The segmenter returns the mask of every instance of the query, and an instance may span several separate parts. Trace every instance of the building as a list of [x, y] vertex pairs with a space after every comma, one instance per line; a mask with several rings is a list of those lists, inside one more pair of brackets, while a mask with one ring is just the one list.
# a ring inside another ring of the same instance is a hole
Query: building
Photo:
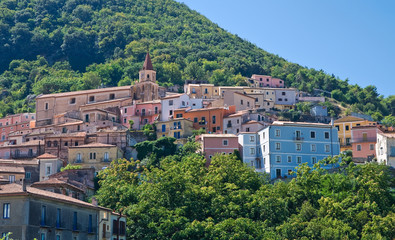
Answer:
[[237, 112], [229, 115], [223, 118], [223, 125], [224, 133], [227, 134], [237, 134], [240, 132], [241, 132], [242, 127], [242, 123], [246, 122], [248, 118], [248, 112], [246, 111], [239, 111]]
[[238, 138], [236, 135], [232, 134], [203, 134], [197, 137], [198, 140], [201, 144], [201, 150], [207, 161], [206, 165], [209, 165], [213, 156], [217, 154], [221, 154], [226, 155], [233, 154], [235, 150], [239, 150]]
[[69, 147], [76, 146], [78, 146], [86, 144], [87, 138], [87, 133], [85, 132], [76, 132], [72, 133], [68, 133], [54, 134], [45, 136], [44, 151], [46, 153], [52, 154], [67, 163], [69, 151]]
[[357, 163], [364, 163], [372, 161], [376, 154], [376, 149], [377, 135], [380, 131], [378, 126], [370, 125], [365, 126], [356, 126], [352, 127], [351, 132], [351, 140], [353, 157], [353, 161]]
[[199, 109], [203, 108], [203, 104], [202, 99], [196, 99], [190, 98], [187, 94], [183, 93], [184, 94], [175, 94], [167, 96], [161, 99], [161, 103], [162, 111], [160, 119], [162, 121], [168, 121], [169, 119], [176, 118], [180, 118], [173, 114], [176, 109], [186, 108], [191, 109]]
[[188, 119], [193, 121], [193, 126], [195, 130], [199, 130], [201, 128], [205, 129], [209, 133], [222, 133], [223, 129], [223, 118], [235, 112], [235, 106], [229, 106], [228, 108], [220, 107], [216, 108], [212, 108], [192, 109], [193, 110], [185, 109], [178, 109], [174, 111], [176, 118], [183, 118]]
[[10, 183], [18, 182], [18, 183], [22, 182], [25, 177], [25, 169], [21, 166], [6, 166], [2, 165], [4, 166], [0, 166], [0, 176], [4, 179], [5, 179], [9, 180], [9, 184]]
[[266, 126], [262, 123], [254, 120], [250, 120], [242, 124], [241, 129], [242, 132], [257, 132], [264, 128]]
[[[145, 102], [137, 103], [135, 109], [135, 115], [139, 117], [139, 124], [140, 126], [144, 126], [146, 124], [151, 124], [158, 120], [161, 113], [161, 101], [159, 100], [152, 100], [154, 101], [149, 101]], [[123, 123], [125, 124], [125, 117]]]
[[[99, 232], [99, 226], [105, 220], [100, 213], [104, 209], [108, 214], [111, 210], [64, 195], [13, 183], [13, 184], [2, 185], [0, 189], [0, 204], [3, 217], [0, 220], [0, 233], [5, 233], [12, 232], [12, 239], [28, 240], [36, 238], [44, 240], [49, 239], [83, 239], [89, 240], [104, 239], [98, 237], [103, 232]], [[122, 232], [123, 238], [121, 239], [126, 239], [125, 232]], [[123, 218], [124, 223], [119, 225], [125, 226], [125, 219]], [[107, 221], [111, 217], [107, 215]]]
[[[317, 162], [329, 156], [334, 156], [340, 154], [337, 131], [333, 126], [325, 124], [312, 123], [279, 122], [277, 121], [257, 133], [260, 138], [254, 137], [255, 133], [241, 133], [239, 136], [239, 142], [242, 148], [243, 155], [248, 156], [243, 161], [251, 166], [258, 166], [259, 169], [264, 168], [265, 172], [269, 174], [271, 179], [289, 177], [291, 177], [293, 172], [298, 165], [305, 163], [312, 167]], [[251, 150], [256, 146], [257, 150]]]
[[44, 141], [40, 140], [30, 140], [32, 141], [24, 142], [16, 145], [12, 145], [14, 144], [0, 146], [0, 158], [5, 159], [32, 159], [44, 153]]
[[36, 158], [39, 160], [40, 178], [39, 182], [40, 181], [48, 180], [50, 175], [60, 172], [60, 168], [64, 166], [64, 162], [56, 156], [48, 153], [44, 153]]
[[241, 146], [240, 147], [240, 154], [243, 160], [243, 162], [252, 167], [254, 167], [257, 172], [265, 172], [264, 164], [261, 153], [259, 152], [261, 151], [260, 140], [258, 132], [243, 132], [238, 135], [238, 141]]
[[[15, 181], [16, 180], [24, 179], [26, 184], [30, 185], [31, 184], [35, 182], [39, 181], [39, 160], [35, 159], [14, 160], [4, 159], [0, 159], [0, 168], [5, 167], [20, 167], [24, 168], [25, 174], [24, 178], [20, 177], [22, 176], [15, 177]], [[23, 171], [19, 170], [18, 170], [18, 174], [19, 174]], [[4, 179], [10, 180], [8, 176]], [[8, 180], [7, 183], [9, 182]]]
[[219, 91], [218, 87], [214, 86], [214, 84], [189, 84], [184, 87], [186, 91], [185, 92], [190, 98], [205, 99], [212, 99], [219, 98]]
[[365, 119], [352, 116], [348, 116], [341, 118], [334, 121], [334, 124], [338, 131], [339, 140], [341, 148], [341, 151], [352, 150], [351, 139], [351, 129], [355, 126], [357, 126], [376, 125], [376, 122], [370, 121]]
[[317, 116], [318, 117], [327, 117], [328, 115], [328, 110], [326, 106], [322, 106], [316, 105], [317, 106], [313, 106], [310, 111], [310, 114], [315, 117]]
[[390, 166], [394, 168], [395, 166], [395, 132], [381, 132], [377, 133], [377, 140], [376, 151], [377, 161], [380, 163]]
[[30, 132], [31, 122], [31, 121], [35, 121], [35, 118], [36, 114], [34, 113], [20, 113], [22, 114], [9, 115], [5, 117], [0, 119], [0, 125], [1, 133], [0, 144], [4, 143], [4, 142], [9, 140], [9, 134], [13, 132], [17, 132], [26, 133], [25, 134]]
[[265, 75], [261, 75], [253, 74], [250, 79], [247, 80], [247, 84], [248, 83], [250, 87], [261, 88], [267, 87], [274, 88], [284, 88], [284, 81], [280, 79]]
[[236, 106], [236, 111], [238, 111], [250, 109], [254, 109], [255, 107], [255, 102], [256, 98], [246, 95], [242, 93], [229, 91], [225, 91], [223, 100], [224, 106]]
[[187, 138], [192, 136], [193, 134], [193, 121], [188, 119], [182, 118], [177, 118], [166, 121], [160, 122], [157, 123], [157, 128], [156, 132], [157, 134], [157, 138], [164, 137], [172, 137], [176, 138], [176, 143], [179, 144], [184, 144], [187, 142]]
[[[274, 89], [275, 95], [275, 106], [273, 107], [280, 109], [280, 110], [293, 109], [298, 101], [298, 93], [297, 89], [288, 88], [286, 89]], [[270, 91], [270, 89], [267, 90]]]
[[83, 168], [94, 168], [96, 173], [103, 169], [109, 166], [112, 161], [123, 157], [123, 152], [115, 145], [106, 144], [100, 143], [91, 143], [84, 145], [78, 146], [74, 146], [69, 148], [69, 163], [75, 165], [79, 165]]

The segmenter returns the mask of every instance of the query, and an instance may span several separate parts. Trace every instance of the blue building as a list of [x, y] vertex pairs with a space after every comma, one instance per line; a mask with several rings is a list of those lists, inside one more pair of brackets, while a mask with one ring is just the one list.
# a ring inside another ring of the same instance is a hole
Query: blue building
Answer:
[[291, 173], [299, 164], [306, 163], [310, 166], [312, 166], [319, 161], [329, 156], [334, 156], [340, 154], [340, 148], [337, 131], [332, 125], [316, 123], [288, 122], [280, 122], [278, 121], [256, 133], [256, 151], [252, 150], [253, 144], [250, 140], [254, 133], [241, 133], [239, 136], [239, 142], [242, 147], [242, 153], [243, 161], [249, 165], [254, 167], [259, 171], [263, 170], [270, 175], [271, 179], [289, 177], [291, 177]]

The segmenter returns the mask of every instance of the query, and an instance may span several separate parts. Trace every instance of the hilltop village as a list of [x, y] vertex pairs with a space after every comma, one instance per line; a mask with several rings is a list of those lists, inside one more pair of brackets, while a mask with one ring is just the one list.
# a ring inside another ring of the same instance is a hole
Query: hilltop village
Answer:
[[[258, 172], [266, 173], [271, 180], [292, 178], [296, 167], [304, 163], [310, 166], [329, 156], [333, 157], [345, 151], [352, 150], [353, 161], [358, 164], [374, 161], [395, 167], [395, 133], [383, 128], [368, 115], [354, 114], [337, 119], [329, 116], [325, 94], [321, 92], [311, 95], [292, 88], [286, 88], [285, 80], [255, 74], [246, 80], [247, 86], [217, 86], [201, 80], [187, 80], [184, 86], [161, 87], [156, 82], [156, 72], [147, 53], [143, 66], [139, 73], [139, 81], [127, 86], [50, 94], [36, 96], [36, 113], [21, 113], [0, 119], [0, 198], [3, 208], [3, 219], [12, 219], [0, 225], [1, 234], [6, 231], [23, 234], [28, 239], [39, 236], [43, 239], [57, 239], [61, 228], [63, 239], [117, 239], [126, 239], [126, 217], [109, 209], [99, 206], [93, 197], [92, 203], [85, 202], [94, 194], [94, 178], [97, 173], [109, 166], [112, 161], [122, 158], [143, 160], [134, 146], [143, 141], [151, 140], [146, 130], [157, 139], [172, 136], [180, 147], [192, 139], [200, 143], [200, 150], [209, 165], [212, 157], [218, 154], [228, 155], [238, 153], [244, 163], [252, 167]], [[310, 114], [305, 114], [303, 122], [283, 121], [281, 114], [295, 109], [297, 103], [307, 102], [311, 105]], [[36, 209], [28, 208], [23, 203], [27, 197], [37, 205]], [[34, 221], [26, 222], [25, 213], [38, 216]], [[20, 230], [17, 223], [30, 226], [31, 230]], [[81, 167], [77, 169], [60, 170], [68, 165]], [[61, 215], [70, 217], [61, 221]], [[50, 213], [57, 218], [46, 217]], [[7, 200], [11, 195], [13, 200]]]

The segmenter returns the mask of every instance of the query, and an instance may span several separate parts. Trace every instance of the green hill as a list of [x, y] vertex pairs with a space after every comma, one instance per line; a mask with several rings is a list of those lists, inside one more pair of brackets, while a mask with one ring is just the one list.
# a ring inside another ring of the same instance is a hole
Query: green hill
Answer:
[[276, 55], [268, 53], [247, 41], [229, 33], [185, 5], [171, 0], [2, 0], [0, 4], [0, 86], [2, 90], [0, 97], [0, 111], [1, 115], [34, 110], [34, 94], [57, 92], [94, 88], [102, 84], [107, 86], [126, 85], [137, 78], [145, 53], [149, 47], [159, 83], [163, 85], [181, 83], [186, 79], [208, 79], [215, 84], [230, 85], [239, 85], [244, 84], [243, 76], [247, 77], [253, 74], [266, 74], [284, 79], [287, 85], [309, 92], [316, 88], [332, 92], [335, 99], [351, 106], [350, 110], [373, 114], [377, 120], [389, 114], [395, 115], [395, 96], [384, 98], [378, 94], [374, 85], [363, 88], [353, 85], [321, 70], [310, 69], [288, 61]]

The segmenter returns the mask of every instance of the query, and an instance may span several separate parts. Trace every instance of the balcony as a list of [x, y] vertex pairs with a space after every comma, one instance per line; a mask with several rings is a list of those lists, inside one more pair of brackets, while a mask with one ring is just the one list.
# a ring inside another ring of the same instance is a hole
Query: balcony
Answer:
[[354, 138], [352, 139], [352, 143], [356, 143], [369, 142], [376, 142], [377, 140], [378, 139], [374, 136], [375, 137], [361, 138]]
[[305, 139], [303, 137], [297, 136], [292, 138], [294, 139], [292, 140], [297, 141], [302, 141]]
[[108, 162], [106, 163], [112, 162], [113, 159], [111, 158], [101, 158], [101, 162]]
[[174, 126], [170, 127], [170, 130], [178, 130], [182, 129], [182, 126]]
[[138, 116], [144, 117], [145, 116], [151, 116], [159, 114], [161, 114], [161, 110], [157, 110], [159, 111], [154, 111], [142, 112], [138, 112], [136, 111], [135, 115]]
[[75, 158], [74, 163], [82, 163], [82, 159], [76, 159]]

